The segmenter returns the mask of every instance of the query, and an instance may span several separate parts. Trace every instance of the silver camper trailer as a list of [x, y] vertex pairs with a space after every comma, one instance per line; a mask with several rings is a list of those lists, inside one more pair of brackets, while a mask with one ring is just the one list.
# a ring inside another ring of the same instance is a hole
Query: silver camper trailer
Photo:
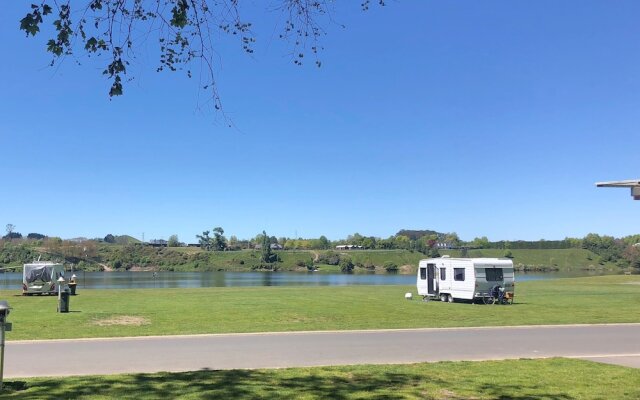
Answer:
[[42, 294], [57, 294], [57, 279], [64, 276], [64, 268], [63, 264], [55, 263], [47, 261], [42, 262], [38, 261], [30, 264], [24, 264], [23, 269], [23, 295]]
[[426, 300], [432, 298], [438, 298], [442, 301], [452, 302], [456, 299], [473, 300], [481, 300], [488, 304], [492, 304], [497, 301], [504, 303], [512, 303], [514, 296], [514, 273], [513, 262], [509, 259], [487, 258], [452, 258], [445, 256], [441, 258], [420, 260], [417, 275], [417, 292]]

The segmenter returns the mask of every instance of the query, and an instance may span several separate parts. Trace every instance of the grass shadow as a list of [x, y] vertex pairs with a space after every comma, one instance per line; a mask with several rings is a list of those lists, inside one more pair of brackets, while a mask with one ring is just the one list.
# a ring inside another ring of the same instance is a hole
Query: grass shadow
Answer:
[[533, 382], [525, 387], [496, 381], [489, 384], [481, 384], [468, 377], [461, 379], [430, 373], [425, 369], [410, 369], [399, 372], [385, 369], [372, 371], [364, 367], [327, 367], [277, 370], [204, 370], [181, 373], [169, 373], [51, 379], [37, 379], [28, 382], [16, 381], [7, 383], [9, 398], [53, 400], [63, 398], [120, 398], [153, 399], [162, 398], [219, 399], [296, 399], [301, 397], [323, 399], [345, 400], [354, 398], [387, 399], [392, 400], [409, 398], [446, 399], [462, 399], [470, 396], [456, 393], [461, 382], [468, 392], [471, 387], [475, 396], [491, 399], [533, 400], [538, 399], [575, 400], [567, 394], [546, 389]]

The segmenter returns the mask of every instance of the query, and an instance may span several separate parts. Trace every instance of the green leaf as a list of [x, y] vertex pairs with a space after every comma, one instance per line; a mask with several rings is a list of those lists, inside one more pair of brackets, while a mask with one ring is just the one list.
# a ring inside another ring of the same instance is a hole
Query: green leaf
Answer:
[[34, 37], [38, 31], [39, 32], [38, 20], [33, 14], [29, 13], [20, 21], [20, 29], [26, 31], [27, 37], [30, 33]]
[[94, 0], [90, 5], [90, 7], [94, 12], [96, 9], [101, 10], [102, 8], [102, 1], [100, 0]]
[[62, 46], [58, 45], [58, 43], [52, 39], [50, 39], [47, 43], [47, 51], [48, 51], [56, 55], [56, 56], [60, 56], [62, 54], [63, 50]]
[[120, 76], [116, 76], [109, 92], [109, 96], [111, 97], [115, 96], [119, 96], [123, 94], [123, 89]]
[[98, 47], [97, 48], [98, 43], [97, 39], [94, 37], [92, 37], [86, 41], [85, 48], [88, 51], [92, 52], [96, 52]]
[[171, 25], [180, 28], [184, 28], [188, 24], [187, 11], [190, 8], [186, 1], [182, 0], [179, 0], [176, 4], [171, 11], [173, 16], [170, 22]]

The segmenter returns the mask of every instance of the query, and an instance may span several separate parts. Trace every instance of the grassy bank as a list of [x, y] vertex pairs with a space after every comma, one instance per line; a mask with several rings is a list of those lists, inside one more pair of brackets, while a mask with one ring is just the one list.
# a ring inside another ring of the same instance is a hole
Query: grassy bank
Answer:
[[3, 398], [38, 399], [80, 398], [87, 399], [122, 398], [149, 399], [167, 398], [194, 399], [272, 399], [523, 399], [640, 399], [640, 370], [576, 360], [549, 359], [545, 360], [518, 360], [475, 362], [445, 362], [430, 364], [330, 367], [263, 370], [202, 371], [183, 373], [168, 373], [16, 380], [7, 382]]
[[13, 309], [9, 319], [14, 325], [14, 330], [6, 335], [8, 340], [29, 339], [132, 336], [243, 332], [328, 330], [473, 326], [592, 323], [640, 322], [640, 276], [607, 276], [600, 277], [516, 283], [516, 303], [511, 306], [489, 306], [460, 303], [423, 302], [419, 300], [406, 301], [403, 293], [410, 291], [415, 294], [415, 287], [393, 286], [211, 288], [189, 289], [97, 290], [79, 290], [79, 295], [71, 298], [71, 313], [56, 314], [56, 297], [22, 297], [15, 291], [1, 291], [0, 298], [8, 300]]
[[[130, 266], [138, 268], [180, 271], [213, 271], [217, 270], [236, 271], [245, 271], [259, 269], [265, 267], [261, 261], [261, 252], [250, 250], [215, 252], [206, 252], [198, 248], [157, 248], [134, 246], [103, 245], [100, 250], [101, 263], [112, 267], [117, 266], [121, 269]], [[276, 252], [280, 260], [268, 267], [284, 271], [307, 271], [306, 265], [329, 253], [337, 254], [340, 258], [349, 257], [356, 266], [355, 272], [375, 271], [381, 273], [385, 272], [384, 265], [389, 262], [398, 266], [401, 272], [409, 273], [416, 270], [419, 260], [427, 257], [422, 253], [406, 250], [354, 250], [350, 251], [314, 250], [289, 250]], [[612, 263], [598, 264], [599, 257], [586, 249], [531, 249], [519, 250], [510, 250], [514, 264], [520, 268], [534, 268], [549, 267], [563, 270], [572, 269], [620, 269]], [[468, 251], [468, 257], [503, 257], [506, 250], [492, 249], [480, 249]], [[336, 265], [316, 264], [320, 271], [335, 272], [341, 269]], [[460, 250], [440, 251], [454, 257], [460, 256]]]
[[[73, 263], [75, 269], [94, 270], [110, 269], [119, 270], [133, 269], [180, 271], [246, 271], [264, 269], [275, 269], [285, 271], [306, 271], [308, 267], [317, 267], [321, 273], [340, 271], [340, 266], [322, 264], [331, 257], [336, 265], [340, 258], [350, 258], [355, 265], [355, 272], [386, 272], [384, 265], [390, 263], [398, 267], [400, 272], [409, 273], [415, 270], [420, 259], [427, 258], [423, 253], [406, 250], [356, 250], [346, 251], [324, 250], [296, 250], [276, 251], [280, 261], [267, 265], [261, 261], [261, 252], [257, 250], [248, 250], [208, 252], [196, 247], [154, 247], [137, 244], [122, 245], [100, 243], [86, 258], [82, 256], [72, 257], [68, 263], [68, 268]], [[585, 249], [570, 248], [572, 249], [530, 249], [522, 250], [480, 249], [467, 251], [469, 257], [504, 257], [509, 251], [515, 265], [522, 269], [554, 268], [562, 270], [573, 269], [605, 269], [620, 270], [614, 263], [599, 263], [600, 257]], [[41, 257], [46, 260], [54, 259], [59, 260], [61, 256], [47, 253], [47, 248], [33, 244], [13, 245], [5, 245], [0, 251], [0, 267], [17, 266]], [[461, 255], [460, 250], [442, 250], [441, 254], [447, 254], [455, 257]]]
[[[191, 247], [173, 248], [156, 248], [137, 246], [124, 247], [115, 245], [102, 245], [100, 249], [100, 258], [103, 264], [110, 265], [134, 266], [140, 268], [180, 271], [214, 271], [218, 270], [233, 271], [246, 271], [272, 268], [284, 271], [307, 271], [306, 265], [311, 265], [323, 255], [333, 253], [343, 258], [348, 257], [357, 265], [356, 270], [367, 271], [366, 266], [379, 272], [385, 272], [383, 267], [386, 262], [391, 262], [399, 266], [407, 265], [415, 268], [420, 258], [426, 258], [423, 254], [406, 250], [366, 250], [337, 252], [324, 250], [298, 250], [276, 251], [279, 261], [267, 266], [261, 260], [261, 252], [254, 250], [207, 252], [200, 249]], [[336, 265], [327, 265], [315, 262], [315, 267], [319, 268], [320, 272], [327, 271], [333, 272], [340, 271], [340, 267]]]
[[[584, 249], [571, 248], [569, 249], [518, 249], [508, 250], [511, 253], [514, 266], [521, 268], [526, 267], [532, 268], [547, 267], [553, 267], [561, 270], [570, 269], [620, 269], [612, 263], [607, 263], [599, 264], [600, 257], [588, 250]], [[507, 250], [496, 249], [477, 249], [468, 251], [468, 257], [504, 257]], [[448, 254], [454, 257], [460, 256], [460, 250], [452, 250], [450, 251], [442, 251], [441, 254]]]

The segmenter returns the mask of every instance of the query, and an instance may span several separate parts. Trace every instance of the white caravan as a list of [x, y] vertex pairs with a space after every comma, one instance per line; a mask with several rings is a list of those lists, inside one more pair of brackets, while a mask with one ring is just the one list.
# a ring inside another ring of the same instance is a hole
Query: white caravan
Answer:
[[417, 293], [426, 299], [439, 297], [441, 301], [452, 302], [456, 299], [474, 300], [479, 299], [492, 303], [496, 293], [491, 291], [498, 286], [502, 289], [502, 297], [513, 300], [514, 291], [514, 275], [513, 262], [509, 259], [487, 258], [451, 258], [447, 256], [440, 258], [420, 260], [417, 275]]
[[64, 276], [64, 268], [62, 264], [45, 261], [41, 262], [39, 261], [29, 264], [24, 264], [23, 269], [23, 295], [40, 294], [57, 294], [57, 279]]

